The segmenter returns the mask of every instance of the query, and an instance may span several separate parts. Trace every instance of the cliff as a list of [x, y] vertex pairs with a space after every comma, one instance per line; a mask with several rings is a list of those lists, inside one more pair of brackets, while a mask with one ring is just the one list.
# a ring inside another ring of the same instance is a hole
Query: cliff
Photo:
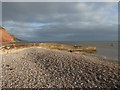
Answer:
[[9, 34], [4, 28], [0, 26], [0, 42], [15, 42], [16, 41], [14, 36]]

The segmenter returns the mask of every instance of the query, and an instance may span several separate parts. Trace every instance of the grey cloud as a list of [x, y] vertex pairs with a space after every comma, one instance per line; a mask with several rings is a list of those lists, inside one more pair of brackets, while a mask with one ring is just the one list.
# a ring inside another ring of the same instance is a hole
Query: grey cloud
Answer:
[[[38, 3], [33, 2], [29, 3], [30, 2], [24, 3], [26, 2], [21, 3], [15, 2], [17, 3], [4, 2], [3, 5], [3, 25], [10, 33], [23, 40], [28, 40], [35, 41], [33, 40], [39, 41], [60, 40], [58, 41], [67, 40], [84, 40], [102, 40], [104, 39], [100, 37], [104, 37], [107, 40], [117, 40], [118, 33], [117, 22], [117, 15], [118, 15], [116, 11], [117, 5], [117, 3], [64, 3], [61, 2], [57, 3], [49, 2], [51, 3], [36, 2]], [[36, 23], [36, 25], [34, 24], [32, 23]]]

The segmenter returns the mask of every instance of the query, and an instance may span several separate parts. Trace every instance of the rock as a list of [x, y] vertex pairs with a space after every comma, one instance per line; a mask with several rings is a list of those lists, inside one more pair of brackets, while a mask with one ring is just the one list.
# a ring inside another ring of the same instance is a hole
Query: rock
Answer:
[[1, 32], [0, 37], [2, 37], [2, 39], [0, 39], [0, 42], [12, 42], [16, 41], [13, 35], [10, 35], [5, 29], [1, 27], [0, 30], [0, 34]]

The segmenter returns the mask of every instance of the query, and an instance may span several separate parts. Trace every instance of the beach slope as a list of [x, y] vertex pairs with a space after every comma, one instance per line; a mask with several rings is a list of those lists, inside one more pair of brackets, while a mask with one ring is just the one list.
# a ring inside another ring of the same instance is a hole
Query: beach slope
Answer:
[[112, 61], [106, 60], [87, 54], [77, 54], [64, 51], [54, 50], [50, 50], [34, 47], [35, 48], [30, 48], [17, 52], [5, 54], [2, 55], [2, 73], [3, 77], [2, 86], [4, 88], [57, 88], [62, 88], [66, 87], [72, 88], [76, 87], [83, 88], [89, 88], [87, 87], [94, 88], [98, 87], [103, 88], [120, 88], [119, 81], [120, 77], [118, 73], [118, 69], [119, 71], [120, 69], [118, 66], [118, 62], [116, 61]]

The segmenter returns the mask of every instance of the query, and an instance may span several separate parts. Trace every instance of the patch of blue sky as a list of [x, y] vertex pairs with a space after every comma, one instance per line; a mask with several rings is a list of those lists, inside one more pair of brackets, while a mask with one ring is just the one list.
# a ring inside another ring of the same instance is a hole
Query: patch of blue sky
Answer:
[[30, 24], [37, 27], [41, 26], [50, 25], [56, 25], [58, 23], [42, 23], [38, 22], [34, 22]]
[[27, 30], [35, 30], [32, 28], [27, 28]]
[[119, 14], [118, 13], [118, 8], [116, 7], [112, 7], [107, 10], [105, 11], [109, 11], [107, 12], [111, 13], [111, 15]]
[[3, 24], [3, 26], [7, 31], [11, 30], [15, 28], [20, 28], [17, 26], [4, 26]]
[[34, 22], [32, 23], [31, 24], [31, 25], [39, 27], [37, 26], [43, 26], [47, 24], [43, 23]]
[[109, 20], [109, 23], [112, 24], [118, 24], [118, 21], [114, 20]]
[[111, 18], [112, 17], [116, 17], [117, 18], [118, 16], [118, 6], [113, 6], [113, 7], [108, 9], [109, 14], [110, 12], [110, 17], [108, 15], [109, 19], [109, 21], [108, 19], [109, 23], [114, 24], [118, 24], [118, 19], [114, 19], [116, 18], [112, 19]]

